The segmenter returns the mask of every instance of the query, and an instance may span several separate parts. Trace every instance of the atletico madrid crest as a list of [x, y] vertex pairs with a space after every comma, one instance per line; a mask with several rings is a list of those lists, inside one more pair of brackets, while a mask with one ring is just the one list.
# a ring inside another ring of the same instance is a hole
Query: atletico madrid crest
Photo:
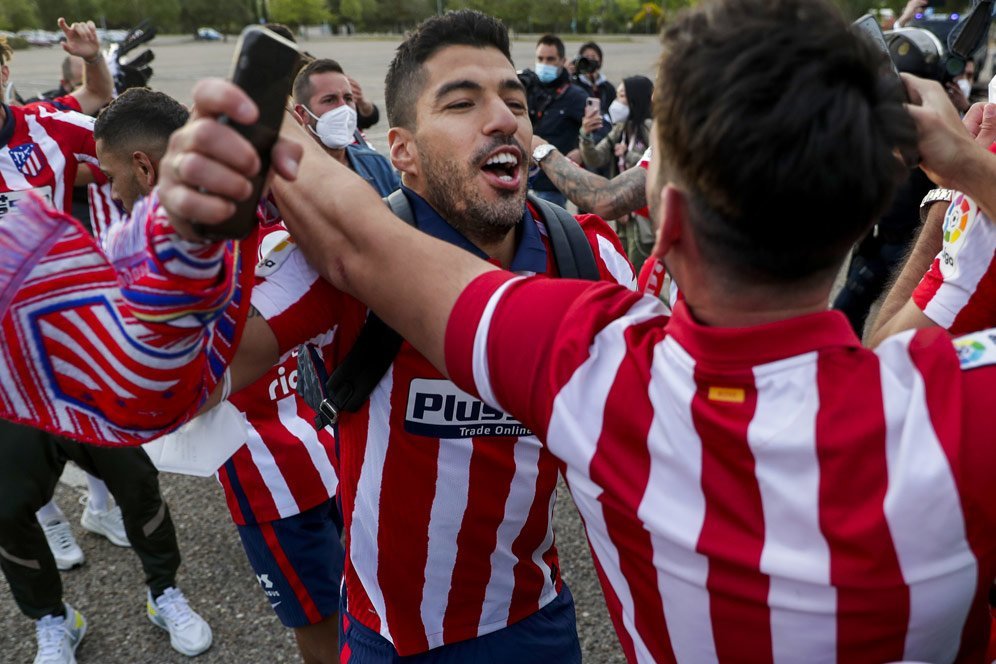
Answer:
[[11, 149], [9, 151], [15, 166], [21, 174], [27, 177], [36, 177], [41, 174], [45, 167], [45, 158], [43, 153], [35, 143], [29, 143]]

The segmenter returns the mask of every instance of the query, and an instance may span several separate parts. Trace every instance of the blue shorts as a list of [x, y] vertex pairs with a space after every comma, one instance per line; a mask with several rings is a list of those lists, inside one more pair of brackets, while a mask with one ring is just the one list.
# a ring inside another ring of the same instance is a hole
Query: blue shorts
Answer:
[[314, 624], [337, 614], [344, 559], [344, 550], [340, 539], [342, 527], [341, 519], [334, 498], [297, 515], [265, 523], [237, 526], [244, 549], [261, 587], [279, 619], [286, 627], [295, 628]]
[[566, 583], [557, 597], [538, 612], [506, 628], [469, 640], [442, 646], [420, 654], [400, 657], [392, 644], [380, 635], [354, 620], [345, 610], [340, 613], [341, 664], [581, 664], [581, 656], [573, 598]]

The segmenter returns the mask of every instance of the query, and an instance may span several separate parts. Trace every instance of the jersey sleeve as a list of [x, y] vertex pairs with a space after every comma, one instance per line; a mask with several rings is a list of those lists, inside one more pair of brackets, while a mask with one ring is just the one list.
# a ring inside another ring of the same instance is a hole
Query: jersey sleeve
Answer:
[[37, 110], [37, 116], [39, 121], [58, 144], [61, 150], [77, 162], [97, 165], [95, 142], [93, 136], [94, 118], [73, 110], [65, 110], [51, 104], [40, 103]]
[[576, 217], [592, 247], [602, 280], [619, 283], [631, 290], [635, 290], [637, 285], [635, 271], [627, 256], [618, 236], [601, 217], [593, 214], [583, 214]]
[[943, 223], [943, 244], [942, 249], [913, 293], [913, 300], [926, 316], [936, 324], [949, 330], [952, 334], [959, 335], [996, 326], [996, 226], [973, 200], [963, 194], [958, 194], [949, 207]]
[[546, 433], [556, 396], [578, 368], [589, 359], [592, 345], [606, 327], [635, 314], [663, 326], [666, 320], [658, 300], [640, 295], [614, 284], [555, 279], [541, 277], [525, 278], [498, 271], [484, 274], [469, 285], [459, 298], [449, 318], [446, 336], [446, 363], [451, 380], [463, 390], [476, 394], [487, 403], [514, 416], [543, 438]]
[[275, 245], [261, 260], [256, 271], [258, 281], [252, 295], [252, 304], [266, 320], [277, 339], [280, 353], [283, 354], [299, 345], [324, 334], [336, 326], [338, 313], [342, 310], [345, 296], [317, 273], [307, 261], [292, 239], [288, 238]]

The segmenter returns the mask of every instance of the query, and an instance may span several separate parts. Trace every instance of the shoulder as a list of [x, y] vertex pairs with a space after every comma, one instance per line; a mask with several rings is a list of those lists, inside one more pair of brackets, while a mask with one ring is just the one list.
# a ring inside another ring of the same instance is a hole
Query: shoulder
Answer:
[[589, 95], [589, 94], [586, 90], [575, 83], [571, 83], [567, 88], [562, 96], [572, 103], [577, 103], [584, 105], [585, 102]]
[[632, 290], [636, 289], [636, 272], [629, 260], [616, 232], [600, 216], [593, 214], [582, 214], [575, 217], [585, 234], [598, 260], [600, 270], [604, 279], [616, 282]]

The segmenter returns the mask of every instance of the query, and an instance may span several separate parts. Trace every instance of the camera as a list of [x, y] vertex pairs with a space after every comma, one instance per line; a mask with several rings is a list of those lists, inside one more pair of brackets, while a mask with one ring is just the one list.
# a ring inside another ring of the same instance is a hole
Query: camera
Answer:
[[598, 69], [601, 63], [579, 55], [573, 59], [573, 64], [576, 74], [590, 74]]
[[[965, 71], [966, 63], [984, 49], [987, 43], [993, 7], [993, 0], [978, 0], [970, 13], [956, 22], [949, 19], [958, 19], [956, 14], [940, 23], [946, 23], [946, 34], [937, 34], [939, 26], [926, 22], [920, 27], [910, 27], [893, 30], [885, 34], [890, 56], [899, 71], [944, 83], [951, 81]], [[947, 37], [942, 42], [942, 35]]]

